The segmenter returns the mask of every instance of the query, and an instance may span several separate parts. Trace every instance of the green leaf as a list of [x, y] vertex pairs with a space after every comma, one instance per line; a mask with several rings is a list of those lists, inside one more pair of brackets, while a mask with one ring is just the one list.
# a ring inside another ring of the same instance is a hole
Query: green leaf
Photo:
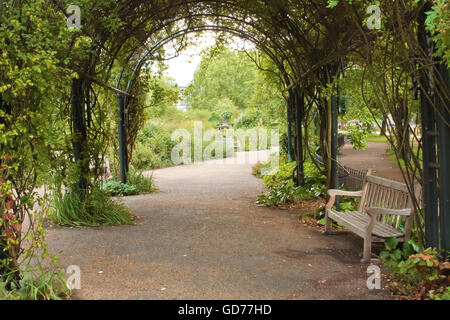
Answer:
[[388, 251], [382, 251], [379, 256], [381, 258], [379, 259], [386, 260], [389, 256], [390, 255]]
[[395, 260], [400, 260], [402, 258], [402, 254], [401, 250], [397, 249], [391, 254], [391, 257]]
[[339, 2], [339, 0], [329, 0], [328, 3], [327, 8], [333, 8], [337, 6]]
[[398, 239], [395, 237], [390, 237], [392, 238], [388, 238], [385, 242], [385, 246], [387, 250], [391, 251], [395, 249], [397, 247], [398, 243]]
[[419, 247], [411, 240], [408, 240], [410, 241], [404, 243], [403, 246], [403, 256], [406, 258], [418, 252], [419, 251], [415, 249]]
[[420, 252], [420, 248], [419, 245], [414, 242], [415, 241], [409, 240], [408, 243], [411, 244], [411, 245], [416, 253]]

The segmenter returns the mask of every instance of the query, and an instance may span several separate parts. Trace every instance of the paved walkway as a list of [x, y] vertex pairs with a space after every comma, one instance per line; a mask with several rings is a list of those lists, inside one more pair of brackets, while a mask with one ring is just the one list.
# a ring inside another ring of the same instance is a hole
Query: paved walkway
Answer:
[[354, 169], [365, 171], [367, 169], [372, 169], [372, 174], [389, 179], [402, 182], [404, 181], [399, 168], [392, 160], [390, 156], [386, 153], [386, 149], [390, 146], [386, 143], [378, 142], [367, 142], [367, 150], [354, 150], [352, 145], [349, 142], [340, 149], [341, 153], [339, 156], [339, 162], [342, 164]]
[[359, 263], [363, 240], [345, 231], [338, 235], [326, 236], [302, 224], [297, 217], [299, 213], [256, 206], [255, 199], [266, 190], [261, 181], [251, 175], [251, 165], [204, 164], [180, 166], [158, 170], [153, 173], [161, 192], [150, 195], [127, 197], [123, 200], [137, 218], [136, 226], [89, 228], [51, 228], [47, 237], [50, 251], [58, 255], [61, 267], [65, 268], [70, 265], [79, 265], [82, 273], [82, 289], [75, 292], [73, 299], [381, 299], [389, 297], [384, 291], [366, 289], [366, 266]]

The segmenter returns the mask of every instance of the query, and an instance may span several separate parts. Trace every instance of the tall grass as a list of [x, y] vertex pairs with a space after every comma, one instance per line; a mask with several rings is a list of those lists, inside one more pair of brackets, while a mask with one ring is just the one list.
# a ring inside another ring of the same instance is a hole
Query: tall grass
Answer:
[[128, 173], [127, 176], [127, 184], [132, 186], [136, 189], [136, 194], [147, 194], [152, 193], [158, 190], [155, 185], [153, 178], [153, 175], [148, 176], [144, 176], [143, 172], [138, 171], [132, 166], [131, 165]]
[[146, 176], [140, 171], [138, 171], [131, 165], [129, 171], [127, 175], [127, 183], [121, 183], [116, 176], [111, 179], [102, 181], [101, 186], [104, 191], [111, 196], [129, 196], [136, 195], [149, 194], [157, 191], [158, 190], [155, 186], [153, 176], [154, 175]]
[[28, 267], [22, 271], [22, 278], [17, 281], [9, 282], [0, 280], [0, 300], [61, 300], [70, 298], [71, 292], [68, 288], [63, 270], [45, 270], [39, 265], [35, 267], [26, 266]]
[[[389, 147], [385, 150], [386, 152], [390, 157], [393, 163], [397, 164], [397, 166], [403, 170], [406, 170], [405, 161], [402, 159], [397, 159], [397, 158], [393, 149]], [[422, 154], [422, 150], [419, 151], [418, 157], [420, 161], [419, 163], [422, 163], [423, 158]], [[412, 151], [413, 149], [413, 153], [417, 155], [418, 150], [418, 146], [413, 146]], [[411, 158], [410, 163], [411, 161], [411, 167], [413, 167], [415, 166], [414, 161], [412, 155]]]
[[79, 227], [84, 226], [90, 227], [110, 225], [130, 225], [134, 223], [129, 211], [127, 207], [113, 200], [108, 193], [103, 190], [96, 183], [88, 193], [82, 194], [69, 190], [64, 194], [57, 192], [54, 193], [53, 202], [54, 209], [49, 215], [50, 221], [55, 224], [67, 226], [75, 226]]

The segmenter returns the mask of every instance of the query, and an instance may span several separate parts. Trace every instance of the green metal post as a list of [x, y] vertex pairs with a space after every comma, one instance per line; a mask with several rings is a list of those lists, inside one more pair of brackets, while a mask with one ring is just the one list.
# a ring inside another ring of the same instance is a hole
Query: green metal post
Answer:
[[[423, 69], [420, 79], [420, 105], [422, 125], [423, 181], [424, 214], [425, 234], [425, 247], [439, 247], [439, 232], [438, 203], [437, 174], [436, 138], [438, 133], [436, 127], [435, 111], [429, 99], [433, 99], [433, 96], [429, 72]], [[419, 14], [418, 21], [419, 25], [418, 32], [418, 41], [424, 52], [427, 52], [431, 58], [432, 50], [429, 45], [432, 41], [430, 35], [425, 26], [426, 14], [431, 8], [430, 4], [426, 3]]]
[[[333, 89], [333, 93], [331, 97], [331, 179], [330, 183], [332, 189], [339, 189], [338, 164], [338, 102], [338, 98], [339, 90], [334, 84], [334, 88], [337, 92], [336, 94]], [[338, 64], [331, 64], [329, 69], [330, 75], [330, 81], [333, 81], [333, 78], [337, 75], [338, 71]], [[340, 207], [339, 197], [336, 197], [335, 206], [338, 211]]]
[[[339, 189], [339, 184], [338, 167], [337, 163], [338, 159], [338, 137], [337, 139], [338, 133], [338, 109], [337, 96], [333, 94], [331, 98], [332, 128], [331, 151], [331, 186], [335, 189]], [[338, 211], [340, 209], [339, 198], [340, 197], [336, 197], [335, 205]]]
[[304, 114], [304, 95], [299, 96], [298, 88], [294, 91], [296, 118], [296, 142], [297, 156], [296, 160], [297, 164], [297, 186], [303, 185], [304, 181], [303, 158], [303, 144], [302, 125]]
[[[450, 167], [450, 128], [448, 124], [450, 123], [450, 115], [448, 109], [450, 102], [442, 93], [436, 100], [437, 108], [440, 114], [436, 119], [438, 135], [438, 142], [439, 178], [439, 212], [440, 248], [450, 252]], [[440, 63], [439, 69], [442, 80], [440, 93], [450, 92], [449, 70], [444, 63]]]
[[127, 152], [126, 133], [125, 110], [125, 103], [124, 98], [121, 94], [117, 95], [118, 105], [118, 130], [119, 150], [120, 172], [120, 178], [122, 183], [127, 183]]
[[434, 111], [424, 93], [421, 93], [422, 134], [423, 144], [423, 184], [424, 200], [425, 232], [425, 237], [426, 247], [438, 247], [439, 243], [438, 218], [438, 194], [436, 182], [437, 180], [436, 165], [436, 147], [435, 143], [437, 134], [435, 127]]
[[288, 161], [291, 162], [292, 160], [292, 145], [291, 138], [292, 134], [291, 129], [291, 97], [289, 94], [287, 105], [287, 113], [286, 111], [287, 117], [287, 145], [288, 157]]

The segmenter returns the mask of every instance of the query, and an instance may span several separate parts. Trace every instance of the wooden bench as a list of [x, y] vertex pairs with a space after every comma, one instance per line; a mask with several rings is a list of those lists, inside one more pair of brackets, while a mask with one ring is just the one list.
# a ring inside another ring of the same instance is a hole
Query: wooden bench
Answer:
[[[370, 169], [365, 178], [362, 191], [351, 192], [334, 189], [328, 190], [329, 200], [326, 207], [326, 211], [325, 234], [330, 234], [331, 230], [331, 219], [337, 222], [364, 239], [364, 249], [362, 262], [368, 262], [371, 258], [371, 248], [372, 242], [382, 242], [391, 237], [397, 237], [399, 241], [409, 241], [411, 229], [413, 223], [414, 215], [413, 203], [408, 191], [406, 184], [371, 175]], [[344, 196], [361, 197], [357, 211], [345, 212], [334, 210], [333, 206], [335, 202], [336, 196]], [[404, 231], [399, 231], [399, 227], [404, 221]]]

